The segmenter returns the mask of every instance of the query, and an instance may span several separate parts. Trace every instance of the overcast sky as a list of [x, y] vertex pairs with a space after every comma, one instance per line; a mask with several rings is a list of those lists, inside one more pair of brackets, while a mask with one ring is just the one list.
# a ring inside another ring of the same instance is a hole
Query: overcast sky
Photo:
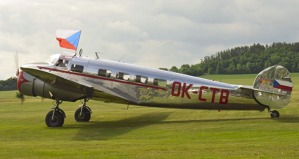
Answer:
[[255, 43], [268, 44], [275, 42], [299, 42], [299, 0], [293, 0], [178, 0], [59, 0], [37, 1], [31, 0], [0, 0], [0, 80], [15, 76], [16, 68], [14, 57], [16, 51], [18, 51], [20, 65], [37, 61], [43, 61], [52, 54], [65, 50], [60, 48], [56, 39], [56, 29], [81, 29], [82, 31], [79, 47], [83, 49], [83, 55], [95, 57], [94, 52], [101, 52], [100, 57], [105, 59], [116, 60], [122, 59], [122, 61], [154, 68], [175, 66], [179, 67], [183, 64], [196, 64], [204, 57], [223, 50]]

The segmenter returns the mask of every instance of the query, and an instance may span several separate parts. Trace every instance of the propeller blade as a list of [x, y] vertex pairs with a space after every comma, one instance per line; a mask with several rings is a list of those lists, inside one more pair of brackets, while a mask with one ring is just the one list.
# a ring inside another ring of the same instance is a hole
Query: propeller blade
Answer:
[[16, 76], [19, 76], [19, 64], [18, 51], [17, 51], [14, 57], [16, 69], [17, 69]]
[[21, 103], [22, 106], [25, 100], [24, 94], [19, 92], [16, 93], [16, 98], [19, 98]]

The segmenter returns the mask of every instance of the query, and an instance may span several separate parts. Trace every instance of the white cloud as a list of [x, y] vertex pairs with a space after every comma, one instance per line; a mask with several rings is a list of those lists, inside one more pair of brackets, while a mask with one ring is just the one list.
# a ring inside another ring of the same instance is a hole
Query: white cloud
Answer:
[[79, 1], [64, 0], [40, 1], [30, 0], [26, 1], [18, 0], [1, 0], [0, 5], [0, 70], [1, 74], [0, 79], [5, 79], [15, 74], [15, 69], [13, 57], [15, 52], [19, 51], [20, 64], [36, 61], [43, 61], [47, 56], [61, 51], [55, 38], [55, 29], [82, 29], [79, 47], [84, 49], [84, 55], [93, 56], [95, 51], [100, 51], [103, 58], [118, 60], [123, 57], [123, 61], [152, 67], [163, 67], [180, 66], [185, 63], [192, 64], [198, 63], [205, 56], [210, 55], [222, 50], [241, 45], [249, 45], [254, 43], [291, 42], [299, 41], [299, 23], [297, 19], [299, 2], [295, 0], [280, 1], [276, 0], [266, 0], [262, 1], [252, 0], [213, 0], [209, 1], [201, 0], [192, 0], [188, 1], [178, 0], [145, 0], [141, 1], [133, 0], [120, 1], [116, 0], [107, 0], [99, 1], [95, 0]]

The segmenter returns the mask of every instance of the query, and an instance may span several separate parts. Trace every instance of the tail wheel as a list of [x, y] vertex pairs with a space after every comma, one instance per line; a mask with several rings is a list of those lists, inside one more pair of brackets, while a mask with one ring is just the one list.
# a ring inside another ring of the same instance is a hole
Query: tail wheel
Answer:
[[274, 110], [270, 112], [271, 118], [279, 118], [280, 115], [278, 111]]
[[59, 111], [55, 111], [55, 113], [53, 109], [52, 111], [48, 112], [45, 119], [46, 125], [49, 127], [61, 127], [64, 123], [64, 114]]
[[83, 107], [81, 107], [77, 109], [74, 115], [76, 121], [79, 122], [88, 122], [90, 120], [91, 116], [91, 112], [89, 107], [85, 106]]

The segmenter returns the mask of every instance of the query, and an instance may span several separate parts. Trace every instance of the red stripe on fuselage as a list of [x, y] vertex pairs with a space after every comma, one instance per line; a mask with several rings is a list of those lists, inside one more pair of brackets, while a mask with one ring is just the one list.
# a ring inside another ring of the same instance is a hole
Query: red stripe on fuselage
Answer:
[[52, 71], [60, 72], [69, 74], [81, 76], [86, 77], [97, 79], [105, 80], [110, 81], [126, 84], [139, 86], [143, 87], [147, 87], [151, 88], [158, 89], [166, 91], [167, 89], [162, 87], [150, 85], [140, 83], [130, 82], [121, 80], [113, 79], [99, 76], [89, 75], [91, 74], [86, 74], [75, 72], [66, 71], [58, 69], [45, 67], [41, 66], [36, 66], [40, 69], [44, 69]]

